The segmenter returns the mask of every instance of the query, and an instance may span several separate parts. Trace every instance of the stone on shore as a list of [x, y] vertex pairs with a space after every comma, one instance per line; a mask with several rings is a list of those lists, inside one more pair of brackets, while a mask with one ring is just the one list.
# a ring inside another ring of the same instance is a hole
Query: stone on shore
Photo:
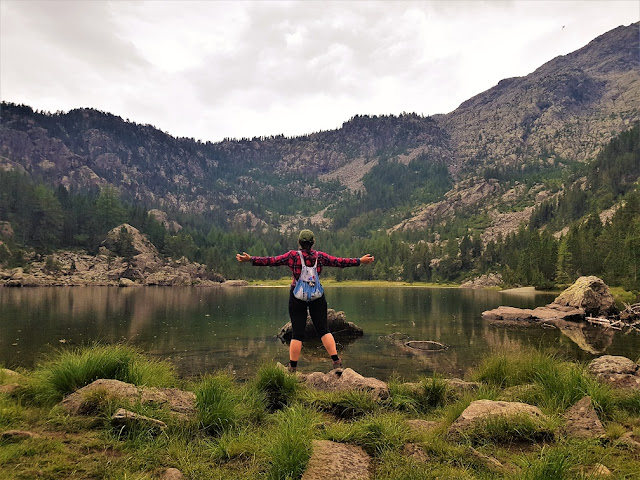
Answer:
[[326, 440], [312, 440], [312, 454], [301, 480], [367, 480], [371, 478], [371, 459], [361, 447], [339, 443]]
[[149, 404], [167, 408], [171, 413], [184, 416], [195, 414], [195, 393], [171, 388], [142, 387], [112, 379], [99, 379], [65, 397], [61, 403], [62, 407], [71, 414], [77, 415], [90, 414], [95, 408], [95, 401], [91, 399], [98, 395], [102, 395], [106, 398], [122, 402], [126, 404], [135, 404], [139, 402], [144, 405]]
[[591, 397], [585, 396], [565, 412], [564, 415], [566, 422], [563, 428], [564, 433], [571, 437], [583, 439], [592, 439], [604, 437], [605, 431], [603, 426], [592, 403]]
[[472, 402], [452, 424], [449, 428], [447, 434], [450, 439], [458, 439], [464, 437], [468, 432], [481, 430], [486, 421], [502, 417], [508, 420], [512, 418], [518, 419], [527, 417], [537, 423], [546, 418], [539, 408], [528, 404], [517, 402], [510, 402], [486, 400], [478, 400]]
[[181, 471], [176, 468], [168, 468], [164, 473], [161, 478], [161, 480], [183, 480], [184, 476]]
[[338, 368], [327, 373], [315, 372], [305, 375], [300, 375], [302, 379], [308, 387], [318, 390], [325, 391], [343, 391], [360, 390], [370, 392], [375, 399], [380, 400], [388, 398], [389, 394], [389, 390], [386, 383], [373, 377], [364, 377], [353, 370], [349, 368], [344, 369]]
[[28, 431], [14, 430], [8, 430], [0, 433], [0, 440], [9, 443], [14, 443], [29, 439], [41, 438], [40, 435], [36, 433]]
[[640, 390], [640, 365], [625, 357], [621, 356], [604, 355], [593, 360], [588, 366], [588, 371], [592, 374], [599, 380], [614, 387], [623, 389]]
[[[359, 337], [363, 335], [363, 330], [352, 322], [348, 322], [343, 311], [336, 312], [334, 309], [328, 309], [327, 314], [327, 319], [329, 328], [333, 335], [338, 338]], [[306, 323], [305, 334], [305, 340], [318, 339], [320, 338], [309, 316]], [[292, 335], [292, 327], [291, 322], [287, 322], [280, 330], [277, 337], [286, 342], [290, 342]]]

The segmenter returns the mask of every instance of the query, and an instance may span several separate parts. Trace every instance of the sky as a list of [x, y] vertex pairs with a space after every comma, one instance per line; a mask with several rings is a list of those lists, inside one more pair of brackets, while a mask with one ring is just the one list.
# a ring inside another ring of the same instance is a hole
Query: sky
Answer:
[[29, 105], [35, 109], [53, 112], [88, 107], [108, 112], [138, 123], [152, 125], [172, 135], [206, 141], [281, 134], [294, 136], [338, 128], [355, 115], [374, 115], [413, 112], [424, 115], [448, 113], [469, 98], [496, 85], [503, 78], [527, 75], [552, 58], [570, 53], [612, 28], [640, 21], [640, 7], [637, 0], [545, 1], [293, 1], [202, 1], [0, 0], [0, 99]]

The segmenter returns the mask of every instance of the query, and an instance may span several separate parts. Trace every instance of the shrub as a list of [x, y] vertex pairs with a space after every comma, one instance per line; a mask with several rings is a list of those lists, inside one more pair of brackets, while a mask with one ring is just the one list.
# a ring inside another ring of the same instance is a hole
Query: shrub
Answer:
[[266, 408], [271, 412], [281, 409], [290, 404], [296, 396], [300, 388], [297, 378], [293, 375], [287, 373], [281, 367], [271, 364], [262, 366], [258, 371], [255, 385], [259, 392], [263, 393], [266, 404]]
[[196, 406], [198, 414], [198, 419], [200, 427], [207, 432], [214, 435], [222, 433], [235, 425], [238, 419], [238, 412], [236, 407], [238, 403], [238, 394], [235, 392], [233, 379], [227, 374], [220, 373], [214, 376], [206, 378], [202, 381], [195, 392], [196, 396]]
[[96, 344], [92, 346], [77, 349], [56, 351], [50, 358], [37, 366], [31, 378], [29, 391], [37, 401], [46, 404], [58, 402], [66, 395], [98, 379], [116, 379], [121, 381], [138, 385], [157, 386], [169, 386], [175, 384], [176, 380], [173, 366], [166, 362], [156, 361], [146, 358], [137, 350], [129, 346], [121, 345], [115, 345], [109, 346]]

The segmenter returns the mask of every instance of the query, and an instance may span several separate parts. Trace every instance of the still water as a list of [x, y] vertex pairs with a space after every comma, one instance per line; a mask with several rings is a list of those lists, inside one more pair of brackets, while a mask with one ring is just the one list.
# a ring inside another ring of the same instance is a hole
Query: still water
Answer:
[[[288, 347], [275, 336], [287, 320], [288, 289], [283, 287], [215, 288], [170, 287], [122, 288], [99, 287], [52, 288], [0, 289], [0, 364], [9, 367], [32, 367], [43, 355], [55, 349], [84, 345], [96, 341], [104, 343], [126, 342], [138, 347], [151, 356], [171, 361], [183, 376], [198, 375], [227, 368], [240, 378], [249, 378], [263, 362], [288, 361]], [[509, 328], [493, 326], [482, 320], [481, 312], [502, 305], [531, 308], [549, 303], [555, 296], [547, 294], [510, 294], [505, 292], [417, 287], [332, 287], [325, 288], [329, 307], [346, 312], [347, 319], [364, 328], [365, 336], [348, 343], [340, 343], [338, 348], [345, 364], [364, 375], [386, 379], [395, 372], [408, 380], [434, 373], [462, 376], [489, 352], [531, 346], [552, 348], [571, 358], [586, 361], [601, 353], [637, 357], [640, 346], [640, 336], [578, 328], [564, 331], [539, 327]], [[320, 344], [307, 342], [299, 366], [302, 372], [330, 370], [330, 364]], [[411, 350], [403, 344], [410, 340], [431, 340], [449, 345], [444, 352], [424, 353]]]

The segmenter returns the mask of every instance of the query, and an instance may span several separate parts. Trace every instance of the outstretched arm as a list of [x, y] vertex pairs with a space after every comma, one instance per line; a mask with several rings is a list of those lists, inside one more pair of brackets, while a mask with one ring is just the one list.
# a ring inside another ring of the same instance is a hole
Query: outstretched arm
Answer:
[[272, 257], [262, 257], [252, 256], [245, 252], [236, 254], [236, 258], [238, 262], [251, 262], [252, 265], [257, 266], [275, 266], [284, 265], [288, 264], [289, 259], [294, 252], [291, 251], [284, 254], [278, 256]]

